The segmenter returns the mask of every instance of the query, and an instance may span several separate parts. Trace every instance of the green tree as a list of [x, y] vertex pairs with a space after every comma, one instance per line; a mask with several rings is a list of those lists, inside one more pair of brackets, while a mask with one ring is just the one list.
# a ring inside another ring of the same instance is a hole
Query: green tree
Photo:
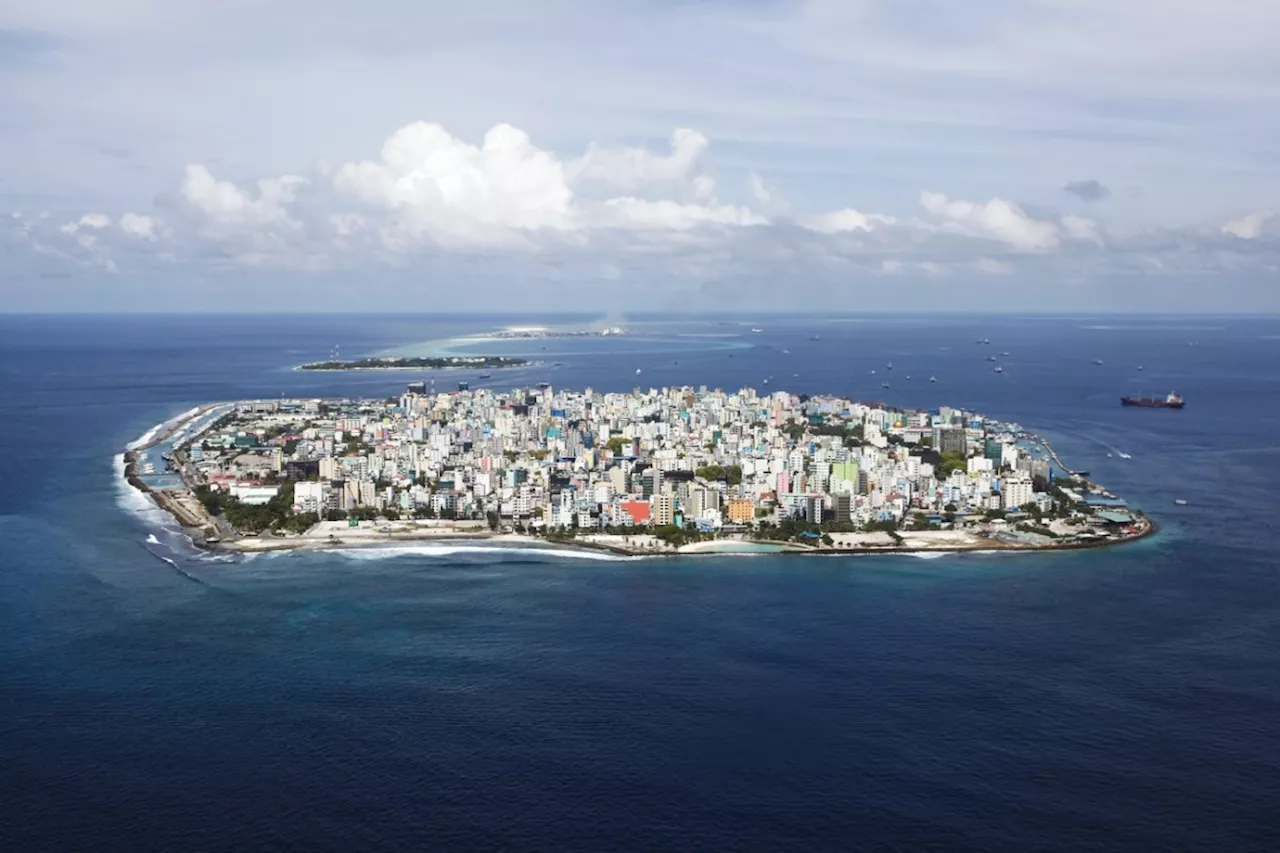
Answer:
[[951, 452], [945, 452], [941, 454], [941, 462], [938, 467], [937, 472], [937, 476], [941, 479], [949, 476], [952, 472], [957, 470], [964, 471], [967, 467], [967, 461], [965, 455], [961, 453]]

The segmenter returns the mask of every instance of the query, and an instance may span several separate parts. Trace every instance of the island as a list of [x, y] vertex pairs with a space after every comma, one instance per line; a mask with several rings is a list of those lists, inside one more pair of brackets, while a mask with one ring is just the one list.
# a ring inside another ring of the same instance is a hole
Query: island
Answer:
[[399, 369], [490, 368], [504, 368], [522, 366], [528, 364], [525, 359], [505, 356], [468, 356], [412, 357], [388, 356], [384, 357], [369, 357], [352, 360], [333, 360], [306, 363], [299, 366], [299, 370], [322, 371], [377, 370]]
[[171, 514], [199, 547], [238, 552], [366, 547], [409, 541], [475, 539], [600, 549], [630, 556], [735, 553], [845, 554], [980, 551], [1049, 551], [1126, 543], [1153, 533], [1155, 522], [1080, 472], [1068, 469], [1048, 442], [1016, 423], [1000, 422], [960, 408], [913, 410], [833, 396], [684, 387], [639, 389], [624, 393], [554, 389], [546, 384], [503, 392], [477, 388], [431, 394], [414, 382], [403, 394], [383, 399], [275, 399], [209, 403], [156, 426], [119, 457], [124, 478]]
[[595, 329], [554, 329], [543, 326], [510, 326], [497, 331], [486, 333], [477, 337], [487, 339], [527, 339], [560, 338], [615, 337], [626, 336], [630, 334], [629, 330], [623, 327], [613, 326]]

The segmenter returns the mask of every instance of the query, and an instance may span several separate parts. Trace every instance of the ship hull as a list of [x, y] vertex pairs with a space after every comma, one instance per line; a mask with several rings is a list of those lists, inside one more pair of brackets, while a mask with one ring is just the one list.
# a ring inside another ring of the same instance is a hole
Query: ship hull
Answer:
[[1186, 404], [1182, 401], [1174, 402], [1163, 400], [1126, 397], [1121, 397], [1121, 405], [1128, 406], [1152, 408], [1182, 409]]

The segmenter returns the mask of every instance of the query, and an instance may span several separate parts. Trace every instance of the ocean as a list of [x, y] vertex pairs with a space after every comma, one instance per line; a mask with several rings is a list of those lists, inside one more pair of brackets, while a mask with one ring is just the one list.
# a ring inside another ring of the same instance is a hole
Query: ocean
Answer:
[[[313, 373], [289, 369], [302, 361], [397, 352], [485, 351], [458, 337], [514, 324], [593, 322], [599, 318], [458, 316], [0, 317], [0, 847], [17, 851], [137, 850], [906, 851], [1263, 851], [1280, 847], [1280, 528], [1280, 319], [1227, 317], [626, 317], [633, 338], [501, 342], [503, 354], [526, 354], [539, 364], [509, 371], [431, 373], [437, 388], [538, 382], [606, 390], [681, 384], [838, 394], [917, 407], [964, 406], [1045, 434], [1064, 458], [1157, 519], [1158, 535], [1120, 548], [1050, 554], [798, 558], [764, 554], [674, 560], [435, 544], [376, 551], [214, 558], [198, 553], [116, 475], [115, 455], [154, 424], [205, 401], [288, 395], [391, 395], [412, 378], [401, 372]], [[1184, 411], [1122, 409], [1119, 395], [1177, 391], [1189, 400]], [[1003, 375], [982, 357], [1002, 353]]]

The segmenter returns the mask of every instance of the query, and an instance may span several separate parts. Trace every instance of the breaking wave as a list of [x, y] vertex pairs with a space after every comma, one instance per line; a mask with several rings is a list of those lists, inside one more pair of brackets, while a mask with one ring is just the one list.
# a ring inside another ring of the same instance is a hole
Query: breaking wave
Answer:
[[529, 555], [562, 559], [581, 559], [603, 561], [625, 561], [643, 558], [582, 549], [567, 549], [486, 545], [423, 544], [419, 545], [374, 546], [345, 549], [320, 549], [319, 553], [333, 554], [357, 561], [373, 561], [407, 556], [446, 557], [461, 555]]
[[154, 502], [148, 495], [131, 485], [126, 479], [126, 465], [123, 453], [116, 455], [113, 460], [114, 474], [114, 480], [117, 492], [117, 504], [126, 511], [150, 521], [159, 522], [166, 514]]
[[159, 423], [150, 428], [137, 439], [126, 445], [126, 450], [134, 450], [149, 443], [163, 431], [177, 424], [192, 418], [200, 412], [200, 406], [196, 406], [184, 412]]

